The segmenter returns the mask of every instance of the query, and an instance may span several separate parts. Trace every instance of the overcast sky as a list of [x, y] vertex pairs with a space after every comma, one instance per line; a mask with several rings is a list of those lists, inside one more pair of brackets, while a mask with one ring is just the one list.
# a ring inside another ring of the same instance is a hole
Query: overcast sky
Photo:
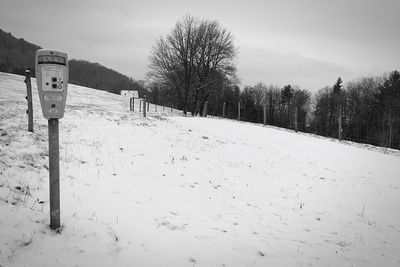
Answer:
[[0, 28], [16, 36], [45, 48], [54, 48], [68, 53], [69, 58], [82, 59], [99, 63], [138, 80], [145, 78], [148, 64], [148, 57], [157, 38], [166, 35], [180, 18], [188, 14], [202, 18], [216, 20], [233, 34], [236, 47], [239, 51], [236, 61], [242, 85], [253, 85], [259, 82], [281, 86], [285, 84], [297, 85], [305, 89], [315, 91], [327, 85], [332, 85], [340, 75], [345, 82], [363, 75], [380, 74], [400, 68], [400, 0], [263, 0], [205, 0], [201, 1], [179, 0], [158, 1], [150, 0], [110, 0], [106, 1], [70, 0], [66, 1], [52, 0], [0, 0]]

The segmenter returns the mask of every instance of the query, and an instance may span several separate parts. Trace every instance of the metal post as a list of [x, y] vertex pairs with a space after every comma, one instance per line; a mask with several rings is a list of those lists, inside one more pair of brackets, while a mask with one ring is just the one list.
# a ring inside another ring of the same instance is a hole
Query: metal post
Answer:
[[298, 132], [298, 109], [296, 106], [295, 113], [295, 132]]
[[56, 118], [52, 118], [48, 120], [49, 149], [49, 181], [50, 203], [50, 228], [53, 230], [60, 228], [60, 194], [59, 171], [59, 120]]
[[147, 105], [147, 110], [148, 112], [150, 108], [150, 104], [148, 100]]
[[33, 113], [32, 94], [31, 81], [30, 74], [30, 70], [26, 69], [28, 70], [25, 70], [25, 81], [27, 89], [27, 94], [26, 98], [28, 103], [28, 108], [26, 112], [27, 112], [28, 116], [28, 130], [29, 132], [33, 132]]
[[239, 100], [238, 105], [238, 119], [240, 122], [240, 114], [241, 116], [240, 112], [240, 108], [241, 104]]
[[132, 110], [134, 113], [134, 97], [132, 97]]
[[263, 106], [263, 124], [266, 125], [266, 119], [267, 115], [266, 110], [267, 110], [266, 105], [265, 103]]
[[132, 98], [130, 98], [130, 111], [132, 111]]
[[142, 100], [143, 99], [139, 100], [139, 112], [141, 112], [142, 104]]
[[146, 117], [146, 96], [144, 96], [143, 101], [143, 117]]
[[225, 118], [225, 110], [226, 104], [224, 101], [223, 106], [222, 117]]
[[341, 110], [339, 110], [339, 116], [338, 120], [339, 126], [338, 132], [339, 130], [338, 135], [339, 141], [343, 140], [342, 139], [342, 121]]
[[207, 111], [208, 101], [206, 101], [204, 105], [203, 112], [203, 117], [207, 117]]

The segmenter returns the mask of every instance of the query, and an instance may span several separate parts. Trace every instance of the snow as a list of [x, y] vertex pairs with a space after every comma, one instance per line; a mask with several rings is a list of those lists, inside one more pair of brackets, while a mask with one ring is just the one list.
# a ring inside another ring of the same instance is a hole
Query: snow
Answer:
[[34, 110], [34, 133], [27, 132], [27, 122], [24, 77], [0, 72], [0, 266], [400, 266], [400, 157], [397, 151], [369, 146], [357, 145], [271, 127], [214, 118], [181, 117], [179, 111], [159, 108], [157, 114], [151, 105], [147, 119], [137, 112], [139, 107], [136, 101], [135, 112], [129, 112], [129, 101], [124, 97], [70, 84], [65, 117], [60, 120], [61, 220], [63, 227], [59, 233], [49, 230], [47, 123], [42, 116], [35, 82], [32, 78]]

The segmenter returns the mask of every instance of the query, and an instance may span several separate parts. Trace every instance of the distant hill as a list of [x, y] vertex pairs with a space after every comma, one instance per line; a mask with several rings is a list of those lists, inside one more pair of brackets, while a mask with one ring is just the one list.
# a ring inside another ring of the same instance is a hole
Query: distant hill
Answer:
[[29, 68], [33, 74], [35, 60], [34, 56], [35, 51], [42, 48], [38, 46], [30, 43], [21, 38], [19, 40], [10, 34], [5, 32], [0, 29], [0, 71], [5, 72], [19, 74], [24, 75], [25, 69]]
[[[111, 92], [117, 94], [119, 94], [121, 90], [138, 90], [141, 97], [145, 91], [143, 84], [116, 71], [105, 67], [97, 63], [93, 63], [83, 60], [77, 60], [73, 59], [69, 61], [70, 69], [69, 67], [70, 75], [69, 79], [71, 83], [92, 88]], [[19, 39], [15, 37], [10, 33], [5, 32], [0, 29], [0, 71], [24, 75], [25, 69], [30, 69], [33, 76], [34, 76], [34, 60], [35, 51], [41, 48], [41, 47], [28, 42], [21, 38]]]
[[114, 93], [119, 94], [121, 90], [139, 90], [140, 97], [144, 92], [144, 87], [138, 82], [111, 69], [105, 67], [97, 63], [92, 63], [87, 61], [81, 60], [77, 60], [73, 59], [69, 61], [70, 83], [74, 84], [107, 91]]

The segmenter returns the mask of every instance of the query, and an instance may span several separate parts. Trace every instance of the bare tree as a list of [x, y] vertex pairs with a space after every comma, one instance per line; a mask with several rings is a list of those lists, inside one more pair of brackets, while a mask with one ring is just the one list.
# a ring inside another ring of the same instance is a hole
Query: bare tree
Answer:
[[221, 79], [234, 78], [236, 70], [233, 60], [236, 54], [232, 36], [228, 31], [220, 26], [217, 21], [203, 20], [188, 15], [177, 23], [170, 33], [165, 38], [161, 37], [156, 43], [150, 56], [150, 62], [148, 76], [150, 80], [159, 82], [176, 90], [181, 105], [185, 114], [190, 110], [194, 114], [198, 113], [199, 109], [203, 106], [210, 93], [221, 80]]
[[266, 103], [267, 86], [261, 82], [259, 82], [254, 86], [253, 91], [253, 93], [254, 103], [259, 106]]

